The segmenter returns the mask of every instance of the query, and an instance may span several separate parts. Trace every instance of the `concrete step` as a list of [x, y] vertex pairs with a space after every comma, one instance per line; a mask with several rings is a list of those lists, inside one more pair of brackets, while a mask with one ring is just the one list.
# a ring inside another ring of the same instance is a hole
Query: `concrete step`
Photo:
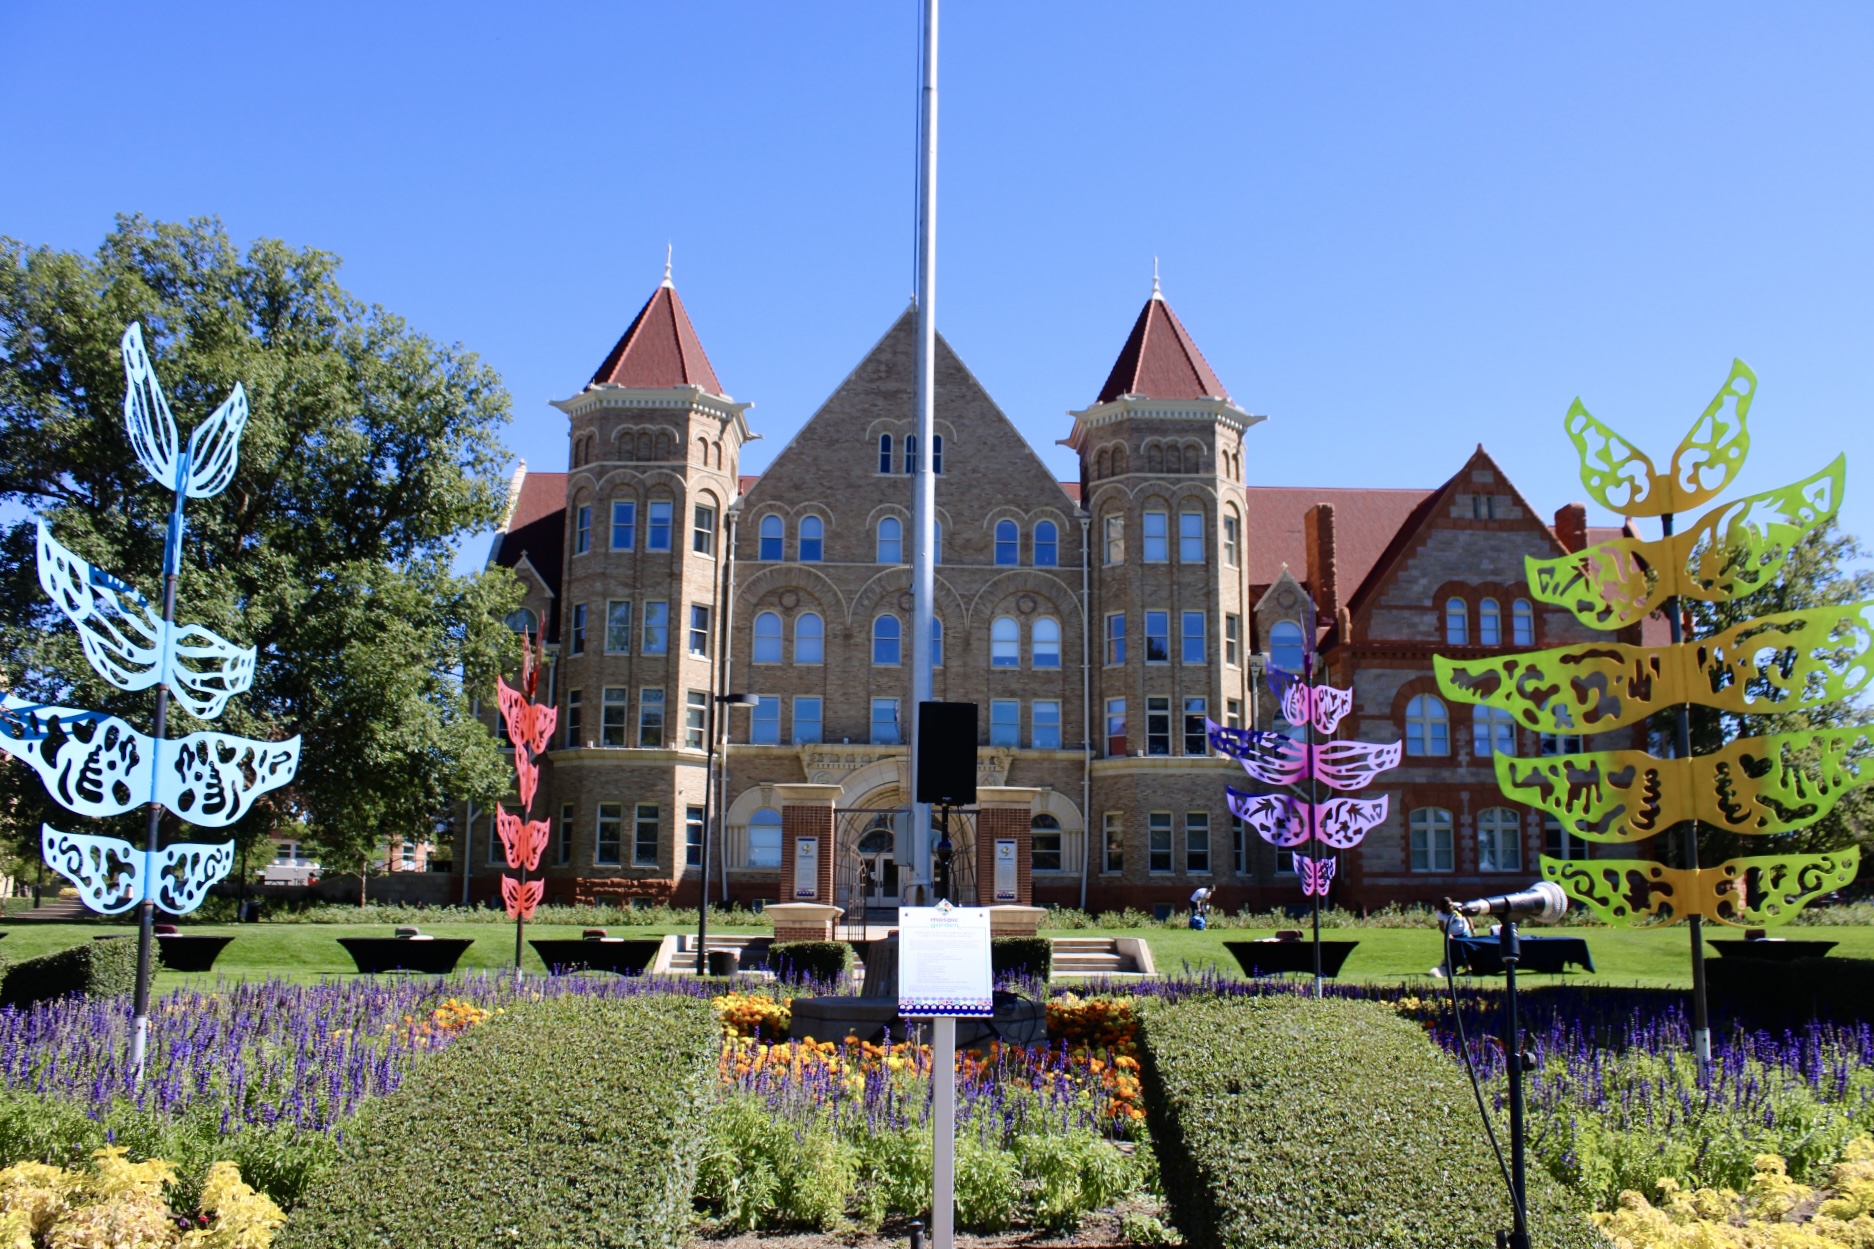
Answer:
[[[63, 899], [48, 897], [36, 908], [31, 907], [30, 901], [13, 900], [8, 906], [7, 923], [30, 922], [71, 922], [85, 917], [88, 912], [82, 901], [75, 899]], [[25, 909], [14, 913], [14, 908], [23, 905]]]
[[1121, 951], [1118, 939], [1105, 937], [1051, 938], [1053, 975], [1059, 976], [1137, 975], [1150, 971], [1150, 967], [1142, 967], [1129, 948], [1125, 953]]

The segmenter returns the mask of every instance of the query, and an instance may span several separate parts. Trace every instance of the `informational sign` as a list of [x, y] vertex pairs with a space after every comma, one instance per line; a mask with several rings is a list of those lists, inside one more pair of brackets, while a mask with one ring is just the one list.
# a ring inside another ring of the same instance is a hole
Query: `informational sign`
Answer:
[[1019, 901], [1017, 885], [1017, 841], [1013, 839], [997, 839], [994, 844], [994, 900], [999, 903], [1011, 903]]
[[814, 901], [819, 900], [819, 880], [818, 859], [819, 839], [815, 837], [799, 837], [795, 844], [794, 900]]
[[944, 902], [933, 908], [901, 908], [899, 914], [899, 1012], [904, 1017], [986, 1016], [993, 1015], [993, 989], [991, 965], [991, 929], [989, 908], [958, 908]]

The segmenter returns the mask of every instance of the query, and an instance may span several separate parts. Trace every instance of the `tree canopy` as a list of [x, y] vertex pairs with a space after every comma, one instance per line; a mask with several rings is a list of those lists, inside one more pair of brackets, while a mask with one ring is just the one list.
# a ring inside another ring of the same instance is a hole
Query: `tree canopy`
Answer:
[[[91, 256], [0, 240], [0, 666], [23, 696], [112, 712], [148, 731], [155, 693], [124, 694], [92, 673], [72, 628], [37, 584], [34, 529], [43, 518], [67, 548], [159, 600], [170, 494], [144, 473], [124, 432], [121, 335], [137, 321], [184, 438], [241, 382], [252, 406], [233, 481], [221, 495], [189, 503], [176, 615], [259, 651], [255, 683], [212, 725], [193, 721], [172, 701], [171, 737], [208, 727], [261, 739], [304, 738], [296, 783], [263, 799], [233, 831], [245, 842], [300, 820], [333, 867], [358, 868], [387, 835], [426, 840], [452, 801], [493, 802], [511, 778], [491, 734], [470, 713], [516, 645], [500, 621], [520, 592], [505, 569], [462, 577], [451, 571], [456, 540], [497, 524], [505, 499], [500, 432], [510, 405], [497, 373], [459, 345], [442, 346], [339, 286], [337, 256], [264, 238], [241, 252], [217, 219], [168, 224], [126, 215]], [[104, 831], [140, 839], [141, 812], [93, 826], [53, 805], [28, 767], [0, 766], [0, 822], [17, 842], [36, 847], [40, 819], [74, 831]]]

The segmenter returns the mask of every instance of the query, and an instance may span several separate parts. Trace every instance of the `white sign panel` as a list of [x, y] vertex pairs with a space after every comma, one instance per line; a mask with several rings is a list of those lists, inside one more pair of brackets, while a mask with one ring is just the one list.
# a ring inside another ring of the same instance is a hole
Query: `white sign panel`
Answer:
[[1017, 877], [1017, 842], [1013, 839], [997, 839], [994, 845], [994, 900], [999, 903], [1012, 903], [1018, 901]]
[[989, 908], [954, 908], [946, 902], [934, 908], [901, 908], [899, 914], [899, 1012], [906, 1017], [961, 1016], [990, 1016], [993, 1012], [993, 983], [991, 967], [991, 929]]
[[794, 896], [796, 900], [819, 901], [818, 837], [801, 837], [795, 840]]

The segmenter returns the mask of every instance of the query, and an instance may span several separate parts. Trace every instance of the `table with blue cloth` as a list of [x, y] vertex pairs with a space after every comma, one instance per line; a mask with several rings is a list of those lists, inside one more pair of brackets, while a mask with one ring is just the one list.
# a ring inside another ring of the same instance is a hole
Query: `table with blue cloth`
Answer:
[[[1518, 971], [1525, 973], [1560, 973], [1570, 963], [1591, 973], [1595, 970], [1585, 938], [1570, 936], [1523, 936], [1519, 938], [1520, 952]], [[1452, 942], [1454, 959], [1473, 975], [1502, 974], [1504, 970], [1499, 937], [1493, 935], [1454, 938]]]

